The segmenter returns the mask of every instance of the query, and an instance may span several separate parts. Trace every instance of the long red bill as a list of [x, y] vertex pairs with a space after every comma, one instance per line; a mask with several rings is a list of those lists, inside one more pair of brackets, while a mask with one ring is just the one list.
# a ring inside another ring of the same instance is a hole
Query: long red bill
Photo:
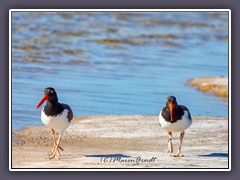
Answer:
[[37, 110], [47, 99], [48, 101], [49, 96], [48, 98], [48, 95], [45, 94], [41, 101], [39, 103], [36, 108]]
[[172, 122], [173, 120], [173, 112], [174, 104], [170, 103], [169, 106], [170, 112], [170, 116]]

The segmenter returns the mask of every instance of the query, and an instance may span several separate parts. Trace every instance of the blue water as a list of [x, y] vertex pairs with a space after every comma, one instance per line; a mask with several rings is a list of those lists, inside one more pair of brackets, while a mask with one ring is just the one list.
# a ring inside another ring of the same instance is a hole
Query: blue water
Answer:
[[44, 88], [50, 86], [56, 89], [60, 101], [70, 105], [74, 112], [74, 116], [93, 115], [157, 115], [164, 105], [166, 98], [170, 95], [176, 96], [179, 104], [187, 105], [193, 115], [228, 116], [228, 103], [222, 99], [209, 94], [205, 94], [185, 85], [190, 78], [206, 76], [228, 76], [228, 13], [224, 12], [12, 12], [12, 129], [16, 130], [29, 125], [41, 125], [40, 110], [35, 109], [42, 97]]

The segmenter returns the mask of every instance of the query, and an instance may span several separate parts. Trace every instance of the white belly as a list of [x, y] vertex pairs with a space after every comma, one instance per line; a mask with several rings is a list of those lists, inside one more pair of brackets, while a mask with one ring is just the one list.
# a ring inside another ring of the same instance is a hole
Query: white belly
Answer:
[[174, 123], [166, 122], [166, 120], [162, 117], [161, 112], [162, 114], [162, 110], [159, 115], [159, 122], [162, 128], [167, 131], [172, 132], [181, 132], [188, 128], [191, 125], [192, 121], [192, 120], [188, 118], [188, 112], [186, 111], [184, 111], [184, 114], [181, 120], [178, 120], [178, 121]]
[[70, 123], [67, 117], [68, 113], [68, 110], [66, 109], [65, 108], [61, 115], [55, 116], [47, 116], [44, 111], [44, 107], [41, 112], [41, 119], [44, 125], [48, 126], [49, 127], [55, 129], [53, 130], [58, 130], [60, 134], [62, 134], [70, 124]]

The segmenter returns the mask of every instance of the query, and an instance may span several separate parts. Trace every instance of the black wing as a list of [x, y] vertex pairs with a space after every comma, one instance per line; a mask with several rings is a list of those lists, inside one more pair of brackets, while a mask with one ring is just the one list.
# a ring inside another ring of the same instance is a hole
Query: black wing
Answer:
[[187, 111], [188, 113], [188, 118], [191, 119], [192, 119], [191, 116], [190, 112], [187, 107], [183, 106], [184, 105], [179, 105], [180, 109], [181, 107], [183, 111]]
[[73, 118], [73, 112], [69, 105], [65, 104], [61, 104], [63, 108], [68, 110], [68, 113], [67, 118], [69, 119], [69, 123]]

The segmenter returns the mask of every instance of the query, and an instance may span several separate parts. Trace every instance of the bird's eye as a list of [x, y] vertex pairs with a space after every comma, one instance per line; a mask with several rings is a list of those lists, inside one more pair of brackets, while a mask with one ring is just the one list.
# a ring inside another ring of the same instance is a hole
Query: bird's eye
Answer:
[[52, 89], [50, 92], [51, 94], [55, 92], [53, 91]]

